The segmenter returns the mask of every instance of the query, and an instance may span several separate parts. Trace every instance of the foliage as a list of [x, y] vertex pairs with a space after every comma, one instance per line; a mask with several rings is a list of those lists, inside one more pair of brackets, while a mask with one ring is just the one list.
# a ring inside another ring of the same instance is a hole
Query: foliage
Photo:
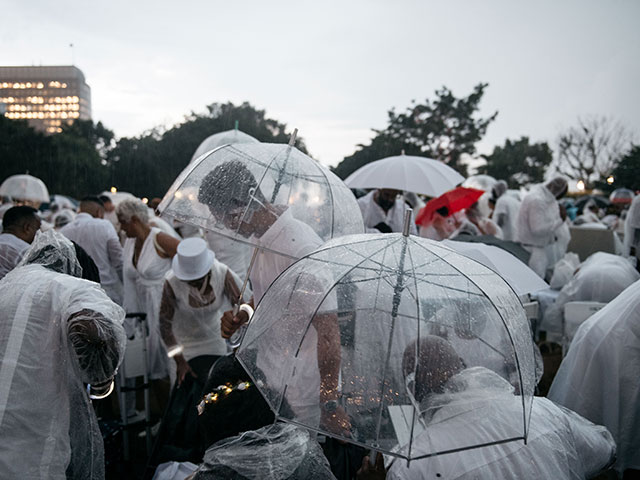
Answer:
[[560, 134], [557, 141], [558, 155], [555, 165], [556, 170], [560, 173], [571, 178], [584, 180], [587, 190], [592, 189], [597, 181], [606, 179], [614, 171], [620, 160], [630, 149], [632, 141], [632, 134], [622, 125], [606, 117], [597, 116], [578, 118], [578, 125], [569, 128]]
[[[209, 105], [205, 114], [190, 113], [183, 123], [166, 130], [154, 129], [138, 137], [120, 139], [107, 156], [111, 170], [110, 183], [120, 190], [129, 192], [142, 197], [162, 197], [178, 175], [190, 162], [192, 155], [203, 140], [213, 134], [233, 129], [237, 120], [239, 129], [263, 142], [276, 143], [288, 143], [289, 135], [285, 133], [286, 125], [265, 116], [265, 111], [256, 109], [247, 102], [237, 106], [230, 103], [216, 103]], [[296, 140], [296, 147], [305, 152], [307, 147], [299, 136]]]
[[50, 192], [64, 194], [79, 198], [89, 194], [96, 193], [103, 189], [109, 170], [104, 166], [98, 149], [100, 145], [113, 139], [113, 133], [106, 129], [101, 124], [95, 125], [90, 121], [76, 121], [72, 126], [65, 126], [62, 133], [47, 136], [29, 127], [26, 121], [12, 120], [0, 115], [0, 179], [16, 174], [28, 173], [43, 180]]
[[617, 188], [628, 188], [636, 192], [640, 191], [640, 145], [634, 145], [631, 149], [620, 161], [612, 173], [614, 180], [613, 184], [609, 185], [605, 182], [600, 182], [597, 186], [607, 192]]
[[488, 84], [480, 83], [474, 87], [473, 93], [463, 98], [456, 98], [448, 88], [443, 87], [435, 92], [436, 100], [426, 99], [423, 104], [412, 103], [404, 113], [396, 113], [394, 109], [388, 111], [388, 126], [382, 131], [374, 130], [376, 135], [369, 146], [358, 145], [359, 150], [344, 159], [334, 170], [339, 177], [345, 178], [354, 171], [369, 162], [391, 155], [397, 155], [404, 149], [406, 154], [418, 154], [443, 161], [466, 176], [466, 167], [461, 161], [463, 154], [474, 155], [475, 145], [484, 135], [489, 125], [497, 116], [497, 112], [484, 119], [475, 116], [479, 108], [479, 103]]
[[490, 175], [497, 179], [505, 180], [513, 190], [530, 184], [543, 182], [545, 171], [553, 159], [552, 151], [546, 142], [530, 144], [528, 137], [524, 136], [513, 142], [507, 139], [503, 147], [496, 146], [491, 154], [482, 157], [486, 160], [486, 164], [478, 168], [478, 173]]

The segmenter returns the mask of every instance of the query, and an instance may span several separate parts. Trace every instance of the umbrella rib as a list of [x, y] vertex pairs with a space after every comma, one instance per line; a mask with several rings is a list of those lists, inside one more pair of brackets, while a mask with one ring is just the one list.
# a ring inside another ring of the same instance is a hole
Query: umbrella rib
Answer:
[[[513, 337], [505, 319], [491, 297], [485, 293], [485, 296], [498, 314], [503, 324], [512, 347], [518, 373], [518, 377], [520, 382], [520, 393], [522, 398], [523, 410], [523, 416], [524, 438], [525, 442], [526, 442], [528, 426], [526, 419], [526, 408], [523, 387], [522, 370], [521, 372], [519, 357]], [[459, 269], [455, 265], [449, 264], [453, 268], [468, 279], [472, 283], [482, 292], [484, 293], [484, 291], [473, 279], [466, 275]], [[439, 256], [437, 253], [431, 251], [434, 255]], [[507, 283], [504, 279], [503, 282]]]

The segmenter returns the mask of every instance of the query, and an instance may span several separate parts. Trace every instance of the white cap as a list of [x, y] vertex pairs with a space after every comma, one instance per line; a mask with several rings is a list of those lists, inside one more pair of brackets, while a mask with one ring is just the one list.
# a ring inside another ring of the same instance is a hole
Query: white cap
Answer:
[[214, 263], [215, 255], [207, 246], [206, 242], [202, 238], [193, 237], [182, 240], [177, 247], [177, 253], [172, 260], [172, 266], [175, 276], [179, 279], [185, 281], [195, 280], [204, 277], [209, 271]]

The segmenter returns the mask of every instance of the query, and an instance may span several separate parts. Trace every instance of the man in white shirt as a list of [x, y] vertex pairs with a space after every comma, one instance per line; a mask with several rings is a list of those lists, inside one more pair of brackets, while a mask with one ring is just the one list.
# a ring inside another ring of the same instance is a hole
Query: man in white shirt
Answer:
[[[358, 204], [361, 210], [366, 231], [369, 233], [381, 233], [402, 232], [404, 224], [404, 212], [409, 207], [405, 202], [400, 190], [386, 189], [377, 189], [370, 192], [366, 195], [358, 199]], [[417, 230], [414, 222], [412, 222], [410, 228], [410, 234], [417, 235]]]
[[0, 280], [19, 263], [25, 251], [33, 241], [36, 233], [40, 228], [41, 221], [37, 214], [37, 210], [28, 206], [13, 207], [6, 211], [2, 221], [3, 231], [0, 235]]
[[[284, 205], [273, 205], [267, 201], [259, 189], [252, 173], [241, 162], [231, 161], [220, 165], [207, 175], [200, 186], [199, 201], [208, 206], [213, 215], [224, 223], [225, 227], [247, 238], [260, 249], [249, 276], [254, 294], [251, 304], [256, 305], [274, 280], [288, 267], [297, 260], [320, 246], [322, 241], [310, 226], [293, 217], [290, 209]], [[308, 380], [306, 387], [288, 391], [287, 399], [298, 418], [338, 430], [348, 425], [343, 409], [335, 407], [338, 394], [337, 385], [340, 362], [340, 346], [338, 325], [336, 316], [319, 314], [314, 318], [313, 331], [305, 337], [298, 358], [300, 362], [298, 371]], [[225, 312], [221, 320], [221, 330], [224, 338], [230, 338], [237, 329], [249, 320], [247, 311], [241, 309], [235, 317], [232, 311]], [[233, 179], [232, 185], [226, 184], [227, 179]], [[325, 407], [317, 412], [319, 403]], [[318, 363], [318, 358], [328, 359]], [[266, 368], [265, 374], [269, 374], [270, 368]], [[318, 402], [318, 390], [321, 394]]]
[[110, 221], [104, 219], [104, 208], [101, 201], [98, 197], [85, 197], [80, 203], [79, 212], [75, 219], [60, 230], [62, 234], [82, 247], [94, 261], [98, 268], [102, 287], [110, 298], [118, 304], [122, 304], [123, 294], [122, 274], [123, 256], [123, 250], [116, 232]]

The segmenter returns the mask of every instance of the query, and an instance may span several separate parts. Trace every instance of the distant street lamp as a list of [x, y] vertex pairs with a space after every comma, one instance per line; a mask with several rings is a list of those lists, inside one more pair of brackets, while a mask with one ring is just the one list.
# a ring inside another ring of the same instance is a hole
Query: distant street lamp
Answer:
[[611, 185], [612, 184], [614, 183], [614, 178], [611, 174], [610, 176], [608, 176], [606, 180], [607, 184]]
[[117, 188], [114, 186], [112, 186], [110, 190], [112, 194], [118, 193], [117, 192]]
[[577, 190], [581, 192], [585, 190], [585, 183], [583, 180], [579, 180], [576, 185], [577, 189]]

